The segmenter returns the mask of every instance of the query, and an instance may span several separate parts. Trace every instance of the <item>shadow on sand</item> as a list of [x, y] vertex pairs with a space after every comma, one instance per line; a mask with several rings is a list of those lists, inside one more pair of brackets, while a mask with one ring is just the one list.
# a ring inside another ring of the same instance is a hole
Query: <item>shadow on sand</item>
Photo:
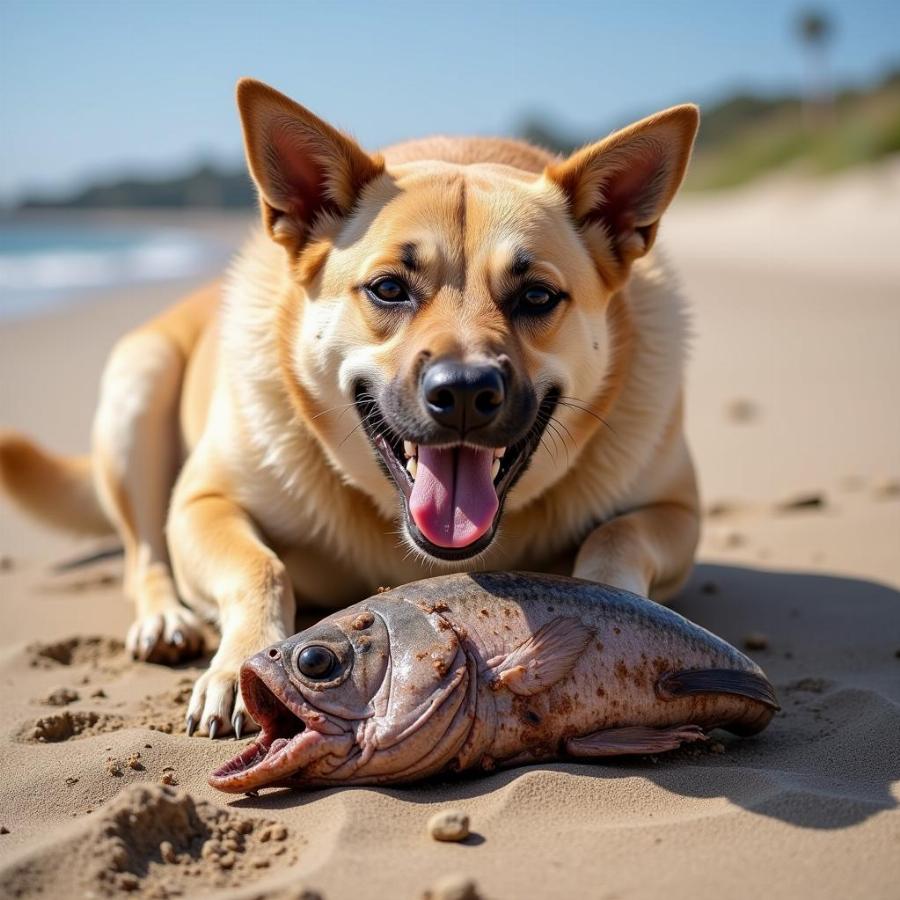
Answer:
[[539, 770], [554, 774], [552, 785], [565, 778], [592, 779], [600, 791], [610, 779], [643, 778], [671, 794], [694, 798], [724, 798], [751, 812], [814, 830], [845, 828], [898, 805], [889, 788], [900, 776], [900, 593], [881, 584], [850, 578], [758, 570], [733, 566], [700, 565], [672, 608], [741, 648], [752, 633], [766, 649], [750, 652], [776, 686], [783, 708], [765, 732], [747, 740], [721, 735], [724, 753], [692, 755], [684, 749], [655, 760], [636, 759], [602, 763], [564, 763], [518, 768], [482, 776], [469, 776], [398, 788], [349, 787], [300, 793], [286, 789], [233, 801], [241, 808], [283, 808], [311, 802], [340, 790], [375, 792], [410, 803], [446, 803], [508, 792]]

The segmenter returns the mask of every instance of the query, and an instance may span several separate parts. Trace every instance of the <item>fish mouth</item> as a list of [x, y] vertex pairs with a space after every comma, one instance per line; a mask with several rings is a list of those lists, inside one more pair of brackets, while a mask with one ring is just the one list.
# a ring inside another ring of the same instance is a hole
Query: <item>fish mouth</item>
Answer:
[[254, 658], [245, 663], [241, 670], [240, 681], [241, 693], [248, 711], [261, 728], [259, 736], [233, 758], [212, 773], [207, 780], [211, 786], [228, 793], [248, 793], [266, 787], [295, 784], [302, 779], [303, 770], [326, 755], [343, 756], [352, 744], [352, 737], [315, 710], [307, 710], [287, 696], [277, 679], [264, 679]]
[[505, 447], [492, 448], [466, 442], [430, 445], [415, 443], [393, 429], [378, 405], [370, 385], [361, 381], [355, 387], [354, 400], [364, 431], [375, 450], [381, 466], [394, 483], [402, 502], [402, 517], [406, 532], [414, 545], [429, 557], [451, 562], [469, 560], [488, 548], [496, 534], [508, 492], [524, 473], [552, 416], [560, 397], [559, 389], [550, 388], [540, 403], [533, 423], [524, 436]]

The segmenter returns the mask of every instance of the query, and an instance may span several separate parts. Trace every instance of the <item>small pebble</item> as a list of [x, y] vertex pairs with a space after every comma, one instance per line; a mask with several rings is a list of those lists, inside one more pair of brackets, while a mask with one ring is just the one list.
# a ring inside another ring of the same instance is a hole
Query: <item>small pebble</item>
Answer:
[[235, 855], [232, 853], [225, 853], [218, 861], [219, 866], [224, 869], [231, 869], [235, 865], [236, 859]]
[[229, 838], [223, 842], [223, 847], [227, 850], [232, 852], [236, 852], [240, 849], [237, 841]]
[[74, 784], [78, 783], [79, 779], [75, 777], [70, 776], [65, 779], [65, 783], [70, 786], [74, 785]]
[[900, 497], [900, 480], [889, 479], [881, 482], [875, 486], [875, 496], [881, 499], [892, 499]]
[[728, 419], [733, 422], [744, 424], [751, 422], [757, 418], [759, 413], [759, 408], [755, 402], [746, 398], [738, 398], [731, 401], [726, 408], [726, 414]]
[[428, 821], [428, 831], [432, 838], [441, 841], [463, 841], [470, 835], [470, 826], [469, 817], [465, 812], [450, 809], [435, 813]]
[[171, 786], [179, 784], [173, 772], [169, 771], [164, 771], [160, 779], [162, 784]]
[[0, 834], [1, 834], [5, 835], [10, 833], [9, 829], [5, 826], [0, 826]]
[[66, 687], [61, 687], [56, 689], [47, 696], [45, 701], [48, 705], [57, 706], [64, 706], [76, 701], [80, 698], [77, 691]]
[[271, 834], [272, 839], [279, 841], [284, 841], [287, 837], [287, 828], [283, 825], [279, 824], [272, 827]]
[[475, 881], [465, 876], [453, 875], [443, 877], [423, 894], [423, 900], [481, 900]]
[[710, 745], [710, 751], [715, 754], [725, 754], [725, 745], [720, 742], [715, 742]]
[[743, 640], [744, 647], [748, 650], [766, 650], [769, 646], [769, 640], [767, 636], [760, 632], [753, 632], [746, 635]]
[[270, 860], [263, 858], [262, 859], [258, 859], [254, 861], [253, 865], [257, 868], [266, 868], [270, 866]]
[[5, 572], [11, 571], [14, 567], [14, 563], [11, 557], [4, 555], [0, 557], [0, 571]]
[[144, 767], [140, 760], [142, 755], [138, 752], [133, 752], [128, 758], [126, 762], [129, 767], [134, 770], [143, 770]]
[[823, 508], [826, 504], [825, 495], [818, 493], [808, 493], [789, 498], [779, 504], [777, 508], [781, 511], [790, 511]]
[[127, 891], [134, 891], [138, 889], [140, 883], [138, 878], [134, 875], [130, 873], [124, 873], [119, 878], [118, 883], [121, 888]]

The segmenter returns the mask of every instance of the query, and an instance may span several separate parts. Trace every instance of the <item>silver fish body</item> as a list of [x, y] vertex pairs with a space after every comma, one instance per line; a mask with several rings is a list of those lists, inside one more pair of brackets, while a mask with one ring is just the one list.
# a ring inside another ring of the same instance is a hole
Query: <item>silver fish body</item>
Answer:
[[209, 778], [212, 785], [228, 792], [244, 792], [270, 786], [312, 787], [331, 784], [406, 782], [440, 773], [566, 758], [662, 752], [703, 737], [716, 726], [745, 736], [763, 730], [778, 707], [773, 688], [757, 665], [726, 642], [663, 606], [617, 589], [575, 579], [525, 573], [479, 573], [437, 577], [387, 591], [340, 612], [246, 661], [240, 683], [248, 710], [262, 727], [261, 736]]

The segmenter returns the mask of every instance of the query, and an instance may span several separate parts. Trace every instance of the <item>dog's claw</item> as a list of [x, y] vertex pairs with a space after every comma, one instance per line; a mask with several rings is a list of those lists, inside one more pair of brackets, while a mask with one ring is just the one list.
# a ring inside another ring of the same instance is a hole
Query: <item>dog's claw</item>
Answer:
[[193, 716], [189, 715], [186, 718], [186, 732], [188, 737], [191, 737], [196, 727], [196, 724]]
[[208, 733], [210, 740], [214, 740], [218, 731], [219, 725], [219, 719], [216, 717], [211, 717], [208, 721]]
[[234, 731], [235, 739], [240, 741], [244, 725], [243, 716], [242, 712], [236, 712], [232, 719], [232, 726]]

